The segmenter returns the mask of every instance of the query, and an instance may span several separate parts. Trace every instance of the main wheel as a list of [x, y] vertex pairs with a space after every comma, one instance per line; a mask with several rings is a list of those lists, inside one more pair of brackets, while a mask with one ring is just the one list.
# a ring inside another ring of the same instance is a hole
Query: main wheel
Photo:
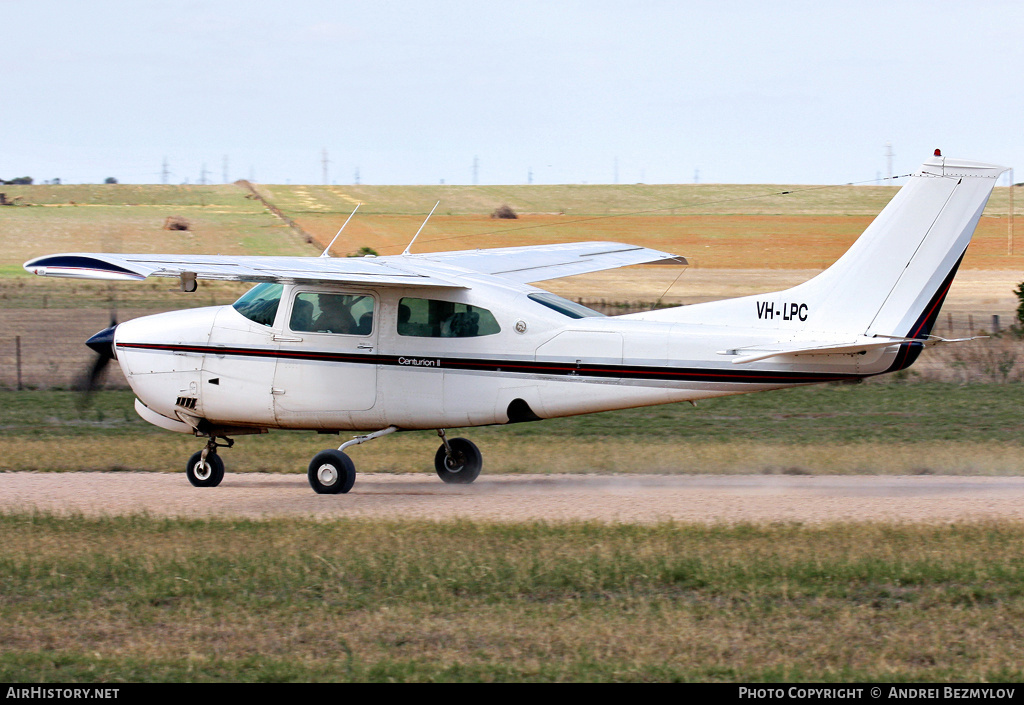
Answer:
[[224, 461], [214, 452], [208, 453], [204, 463], [201, 450], [192, 455], [188, 462], [186, 469], [187, 478], [192, 485], [198, 487], [217, 487], [223, 479], [225, 470]]
[[473, 482], [479, 475], [482, 468], [482, 455], [474, 443], [464, 438], [455, 438], [448, 441], [448, 445], [451, 450], [451, 455], [449, 455], [444, 444], [440, 446], [435, 456], [435, 468], [438, 475], [444, 482], [455, 484], [468, 484]]
[[310, 462], [307, 475], [310, 485], [317, 494], [325, 494], [348, 493], [355, 481], [356, 475], [354, 464], [347, 455], [337, 450], [326, 450], [317, 454]]

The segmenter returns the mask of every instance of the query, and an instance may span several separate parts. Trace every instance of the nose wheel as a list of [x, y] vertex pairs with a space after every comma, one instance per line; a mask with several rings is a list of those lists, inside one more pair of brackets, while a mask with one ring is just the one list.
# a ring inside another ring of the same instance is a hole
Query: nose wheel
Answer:
[[224, 462], [216, 452], [208, 453], [200, 451], [192, 455], [188, 462], [186, 469], [187, 478], [192, 485], [198, 487], [217, 487], [223, 479], [225, 471]]
[[232, 439], [225, 438], [226, 444], [218, 444], [215, 438], [210, 438], [205, 448], [191, 456], [186, 467], [186, 476], [192, 485], [198, 487], [217, 487], [224, 478], [225, 470], [225, 464], [216, 451], [218, 447], [233, 447]]

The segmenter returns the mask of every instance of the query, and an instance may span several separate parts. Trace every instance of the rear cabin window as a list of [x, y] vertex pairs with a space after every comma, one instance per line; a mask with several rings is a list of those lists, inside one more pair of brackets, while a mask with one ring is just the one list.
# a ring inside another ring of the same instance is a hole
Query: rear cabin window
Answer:
[[370, 335], [373, 330], [373, 320], [374, 300], [372, 296], [348, 294], [303, 292], [296, 295], [292, 308], [289, 326], [292, 331], [303, 332], [316, 332], [355, 335]]
[[246, 318], [256, 323], [267, 326], [272, 326], [276, 316], [283, 290], [283, 285], [272, 283], [261, 283], [250, 290], [233, 304], [233, 308]]
[[500, 333], [500, 326], [491, 312], [486, 309], [465, 304], [445, 301], [413, 298], [402, 298], [399, 303], [398, 322], [398, 335], [418, 337], [448, 337], [457, 338], [486, 336]]

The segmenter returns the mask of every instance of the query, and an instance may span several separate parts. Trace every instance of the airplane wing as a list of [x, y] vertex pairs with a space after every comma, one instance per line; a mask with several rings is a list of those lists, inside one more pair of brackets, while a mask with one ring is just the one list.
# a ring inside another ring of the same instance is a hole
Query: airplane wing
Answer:
[[351, 258], [118, 254], [96, 253], [70, 253], [40, 257], [26, 262], [23, 268], [38, 275], [103, 280], [141, 280], [151, 276], [177, 278], [184, 275], [198, 279], [261, 282], [267, 281], [328, 282], [385, 286], [426, 286], [450, 288], [467, 288], [458, 275], [467, 271], [504, 277], [522, 283], [526, 283], [636, 264], [668, 263], [686, 264], [685, 258], [646, 248], [607, 242], [562, 244], [422, 254]]
[[687, 264], [687, 260], [683, 257], [647, 248], [619, 243], [595, 241], [591, 242], [489, 249], [409, 255], [408, 257], [450, 265], [486, 274], [504, 277], [522, 283], [528, 283], [638, 264]]
[[349, 258], [172, 255], [70, 253], [37, 258], [25, 263], [24, 268], [30, 272], [44, 276], [110, 280], [141, 280], [151, 276], [178, 278], [185, 274], [199, 279], [256, 282], [280, 281], [327, 282], [373, 285], [426, 286], [456, 288], [467, 288], [449, 277], [398, 266], [391, 258]]

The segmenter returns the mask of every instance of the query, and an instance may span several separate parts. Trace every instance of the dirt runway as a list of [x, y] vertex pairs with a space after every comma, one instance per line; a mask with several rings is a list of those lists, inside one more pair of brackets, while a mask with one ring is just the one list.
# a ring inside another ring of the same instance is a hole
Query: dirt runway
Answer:
[[710, 523], [875, 521], [938, 522], [1024, 520], [1024, 477], [892, 476], [797, 476], [484, 475], [472, 486], [450, 486], [427, 474], [362, 474], [348, 495], [315, 495], [303, 475], [245, 473], [229, 474], [219, 488], [193, 488], [181, 473], [4, 473], [0, 474], [0, 511], [36, 510], [91, 515], [146, 513], [156, 516], [212, 517], [361, 517], [440, 520], [459, 518], [494, 521], [563, 521], [580, 520], [639, 523], [666, 521]]

